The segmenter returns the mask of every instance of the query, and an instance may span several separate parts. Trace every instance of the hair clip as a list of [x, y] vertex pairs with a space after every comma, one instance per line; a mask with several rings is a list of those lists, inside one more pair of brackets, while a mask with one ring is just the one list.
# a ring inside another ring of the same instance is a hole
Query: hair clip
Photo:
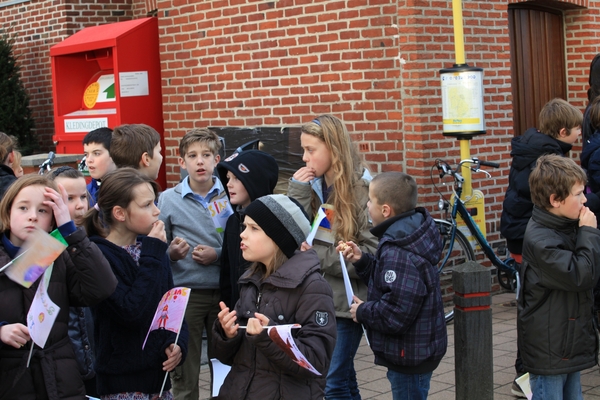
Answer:
[[321, 126], [321, 124], [319, 120], [318, 119], [315, 119], [311, 121], [319, 126]]
[[52, 175], [54, 178], [67, 171], [68, 170], [73, 169], [72, 167], [68, 166], [62, 166], [52, 171]]

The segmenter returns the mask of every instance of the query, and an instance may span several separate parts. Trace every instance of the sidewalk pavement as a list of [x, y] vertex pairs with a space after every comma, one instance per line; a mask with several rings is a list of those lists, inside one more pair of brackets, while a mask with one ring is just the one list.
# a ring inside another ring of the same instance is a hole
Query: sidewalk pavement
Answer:
[[[515, 374], [514, 364], [516, 353], [516, 316], [517, 312], [513, 293], [503, 293], [492, 296], [493, 331], [494, 383], [494, 400], [517, 399], [511, 393], [511, 387]], [[389, 382], [386, 377], [386, 369], [373, 364], [374, 356], [363, 338], [361, 345], [355, 358], [355, 364], [362, 400], [392, 400], [392, 396]], [[454, 326], [452, 322], [448, 326], [448, 350], [443, 360], [433, 374], [429, 396], [429, 400], [446, 400], [455, 399], [454, 352]], [[600, 400], [600, 375], [599, 366], [581, 372], [581, 381], [585, 400]], [[200, 381], [200, 399], [210, 399], [210, 378], [208, 366], [204, 365], [201, 370]]]

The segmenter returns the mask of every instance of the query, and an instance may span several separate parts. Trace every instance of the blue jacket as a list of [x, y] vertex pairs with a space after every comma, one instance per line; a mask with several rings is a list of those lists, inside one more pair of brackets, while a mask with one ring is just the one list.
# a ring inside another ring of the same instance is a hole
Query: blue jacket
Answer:
[[[96, 361], [94, 367], [96, 371], [98, 394], [105, 395], [126, 392], [159, 393], [165, 374], [161, 365], [167, 358], [164, 350], [175, 341], [176, 334], [170, 331], [162, 330], [151, 331], [143, 351], [142, 346], [158, 305], [164, 293], [173, 287], [173, 279], [167, 255], [167, 244], [155, 238], [141, 236], [141, 253], [138, 266], [126, 250], [98, 236], [90, 238], [100, 249], [112, 268], [118, 282], [115, 292], [107, 299], [93, 308]], [[183, 356], [182, 363], [187, 353], [188, 329], [184, 322], [177, 343], [181, 348]], [[168, 378], [164, 390], [168, 390], [172, 386]]]
[[434, 221], [423, 207], [391, 218], [371, 229], [372, 233], [381, 239], [375, 256], [365, 253], [355, 265], [356, 270], [360, 277], [368, 283], [368, 299], [357, 308], [356, 319], [365, 326], [375, 358], [375, 363], [399, 372], [413, 374], [431, 372], [438, 366], [446, 351], [447, 345], [447, 334], [438, 272], [436, 267], [441, 255], [442, 245], [440, 235]]
[[593, 192], [597, 192], [600, 191], [600, 150], [600, 131], [597, 130], [589, 139], [585, 141], [581, 156], [581, 166], [587, 171], [588, 181], [588, 185]]

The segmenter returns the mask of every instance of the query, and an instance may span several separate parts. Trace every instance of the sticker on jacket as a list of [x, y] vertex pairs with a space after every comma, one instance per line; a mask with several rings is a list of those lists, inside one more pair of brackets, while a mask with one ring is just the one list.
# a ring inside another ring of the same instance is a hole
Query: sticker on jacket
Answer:
[[325, 312], [316, 311], [316, 315], [315, 319], [316, 323], [320, 326], [326, 326], [328, 323], [328, 314], [329, 313]]
[[396, 273], [392, 270], [387, 270], [384, 275], [384, 278], [385, 282], [389, 284], [394, 282], [396, 279]]

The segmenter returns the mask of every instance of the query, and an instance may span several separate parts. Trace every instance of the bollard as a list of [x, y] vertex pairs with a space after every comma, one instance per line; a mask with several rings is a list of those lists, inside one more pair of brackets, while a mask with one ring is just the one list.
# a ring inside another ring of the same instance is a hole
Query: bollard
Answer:
[[475, 399], [482, 400], [493, 399], [493, 358], [492, 335], [492, 316], [490, 290], [491, 292], [491, 271], [474, 261], [470, 261], [458, 266], [453, 270], [452, 279], [454, 290], [455, 315], [454, 320], [455, 376], [456, 400], [470, 400]]

